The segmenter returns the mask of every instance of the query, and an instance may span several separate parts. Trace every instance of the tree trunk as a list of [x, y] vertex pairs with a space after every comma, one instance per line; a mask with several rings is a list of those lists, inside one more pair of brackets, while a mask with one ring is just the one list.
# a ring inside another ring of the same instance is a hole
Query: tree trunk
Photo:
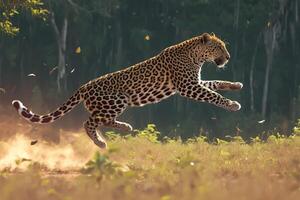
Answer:
[[298, 0], [295, 0], [295, 22], [298, 23], [299, 19], [299, 11], [298, 4]]
[[238, 47], [239, 45], [238, 40], [239, 24], [240, 5], [240, 0], [236, 0], [235, 13], [234, 21], [233, 26], [233, 27], [235, 31], [235, 39], [234, 50], [232, 63], [232, 67], [231, 67], [233, 74], [233, 80], [236, 80], [236, 75], [235, 66], [237, 61], [238, 53]]
[[[123, 64], [122, 62], [123, 58], [122, 60], [123, 53], [122, 51], [123, 49], [123, 43], [122, 32], [122, 28], [120, 22], [117, 22], [117, 29], [116, 33], [117, 41], [116, 45], [115, 60], [115, 66], [113, 67], [118, 67]], [[112, 69], [115, 70], [117, 69]]]
[[[4, 55], [1, 51], [0, 56], [0, 88], [1, 90], [1, 88], [6, 89], [2, 87], [4, 87], [3, 84], [2, 76], [3, 72], [2, 70], [4, 69], [2, 68], [3, 64], [2, 66]], [[3, 102], [4, 96], [2, 93], [3, 91], [2, 92], [0, 91], [0, 102]], [[4, 41], [0, 40], [0, 48], [2, 51], [4, 44], [3, 46]], [[5, 93], [5, 90], [4, 91]]]
[[24, 51], [24, 49], [26, 45], [25, 43], [24, 45], [24, 40], [22, 39], [21, 38], [18, 42], [18, 52], [16, 58], [16, 64], [19, 68], [18, 73], [19, 71], [19, 83], [21, 86], [21, 90], [24, 91], [24, 89], [25, 89], [27, 85], [25, 84], [24, 83], [25, 70], [24, 69], [24, 54], [26, 51], [26, 50]]
[[[3, 53], [0, 53], [0, 88], [2, 84], [2, 67], [3, 57], [4, 57]], [[5, 42], [1, 41], [0, 42], [0, 49], [3, 49], [4, 44], [3, 46], [3, 43]]]
[[63, 22], [61, 29], [61, 31], [59, 31], [57, 24], [55, 20], [54, 13], [51, 13], [51, 20], [50, 20], [55, 33], [58, 49], [58, 63], [57, 68], [58, 66], [57, 80], [57, 84], [58, 92], [61, 93], [67, 90], [66, 63], [66, 48], [67, 36], [68, 24], [68, 20], [66, 16], [64, 17]]
[[268, 57], [267, 60], [266, 70], [264, 84], [263, 90], [262, 105], [262, 116], [264, 119], [266, 115], [268, 95], [269, 89], [269, 84], [270, 70], [271, 72], [273, 58], [269, 57], [271, 56], [266, 56]]
[[254, 83], [253, 79], [254, 75], [254, 70], [256, 58], [257, 51], [259, 43], [260, 43], [261, 33], [257, 36], [257, 37], [255, 46], [252, 59], [251, 61], [250, 72], [249, 80], [250, 88], [250, 108], [251, 112], [255, 112], [254, 99]]
[[280, 30], [280, 25], [278, 21], [278, 24], [270, 25], [265, 29], [264, 34], [264, 41], [266, 52], [267, 60], [265, 77], [263, 90], [262, 105], [262, 117], [265, 118], [267, 109], [267, 102], [268, 98], [269, 86], [270, 73], [272, 68], [274, 52], [277, 46], [278, 46], [277, 42], [277, 38]]

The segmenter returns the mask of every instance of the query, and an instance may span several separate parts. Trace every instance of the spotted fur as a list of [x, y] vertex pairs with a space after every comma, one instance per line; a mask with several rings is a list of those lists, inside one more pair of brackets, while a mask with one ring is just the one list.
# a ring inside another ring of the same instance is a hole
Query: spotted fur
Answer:
[[156, 103], [177, 93], [182, 96], [201, 102], [207, 102], [230, 111], [237, 111], [241, 107], [239, 103], [226, 98], [216, 92], [218, 90], [237, 90], [241, 89], [243, 85], [238, 82], [221, 81], [217, 80], [209, 81], [202, 81], [200, 75], [202, 65], [206, 62], [214, 62], [218, 67], [222, 68], [228, 62], [230, 55], [227, 50], [223, 41], [213, 35], [205, 33], [201, 35], [167, 48], [157, 55], [149, 59], [122, 70], [102, 76], [87, 83], [80, 87], [70, 99], [53, 112], [42, 116], [35, 114], [26, 108], [20, 101], [16, 100], [11, 102], [21, 116], [31, 122], [38, 123], [50, 123], [63, 116], [83, 101], [86, 108], [91, 114], [88, 120], [84, 123], [84, 127], [88, 136], [101, 148], [106, 148], [106, 143], [104, 137], [97, 129], [104, 126], [126, 131], [131, 131], [132, 127], [126, 123], [117, 121], [116, 118], [128, 107], [137, 106], [141, 106], [152, 103]]

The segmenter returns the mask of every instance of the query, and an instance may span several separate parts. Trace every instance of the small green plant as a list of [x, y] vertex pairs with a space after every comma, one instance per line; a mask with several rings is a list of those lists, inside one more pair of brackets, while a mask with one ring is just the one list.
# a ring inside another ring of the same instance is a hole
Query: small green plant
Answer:
[[293, 129], [293, 134], [297, 136], [300, 136], [300, 120], [299, 118], [294, 128]]
[[109, 141], [110, 140], [115, 140], [119, 138], [121, 136], [119, 134], [113, 131], [107, 131], [105, 134]]
[[214, 143], [218, 145], [223, 145], [228, 144], [228, 142], [224, 140], [217, 138], [216, 138]]
[[261, 143], [262, 141], [262, 139], [258, 136], [254, 137], [249, 138], [251, 139], [251, 143], [253, 144], [257, 143]]
[[179, 138], [171, 138], [167, 136], [164, 136], [161, 141], [162, 141], [162, 143], [166, 144], [175, 143], [179, 140], [181, 139]]
[[91, 174], [95, 176], [98, 181], [100, 181], [104, 178], [111, 178], [117, 175], [121, 175], [122, 173], [123, 172], [129, 170], [127, 169], [126, 169], [119, 164], [110, 160], [108, 155], [106, 154], [101, 154], [98, 152], [96, 152], [91, 160], [87, 162], [85, 166], [82, 170], [83, 173], [87, 174]]
[[137, 136], [141, 138], [145, 138], [151, 142], [155, 143], [159, 143], [159, 140], [158, 139], [160, 135], [160, 133], [157, 129], [155, 124], [148, 124], [146, 128], [144, 130], [138, 131]]
[[236, 135], [237, 136], [233, 136], [227, 135], [228, 136], [224, 136], [229, 139], [229, 141], [241, 144], [245, 144], [245, 143], [244, 139], [240, 136]]
[[198, 135], [200, 136], [193, 137], [186, 140], [187, 145], [188, 144], [201, 143], [208, 142], [208, 140], [207, 136], [202, 135]]
[[287, 136], [279, 133], [275, 133], [277, 134], [273, 134], [268, 137], [267, 142], [272, 143], [279, 144], [283, 143], [287, 141], [286, 139], [288, 138]]

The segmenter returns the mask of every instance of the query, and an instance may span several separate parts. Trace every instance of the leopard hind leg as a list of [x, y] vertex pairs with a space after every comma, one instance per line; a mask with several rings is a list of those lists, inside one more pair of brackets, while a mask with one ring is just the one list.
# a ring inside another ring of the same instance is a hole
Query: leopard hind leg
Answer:
[[116, 121], [112, 121], [104, 125], [107, 127], [109, 127], [122, 131], [127, 131], [129, 132], [133, 130], [131, 125], [125, 122]]
[[107, 144], [105, 139], [100, 130], [98, 130], [99, 125], [102, 125], [98, 123], [97, 122], [95, 117], [91, 117], [86, 121], [84, 123], [84, 128], [87, 134], [99, 148], [104, 149], [107, 147]]
[[89, 137], [93, 140], [95, 144], [101, 148], [106, 148], [107, 146], [106, 142], [104, 137], [98, 129], [102, 127], [112, 128], [117, 129], [123, 131], [132, 131], [132, 128], [130, 124], [123, 122], [117, 121], [116, 119], [126, 108], [128, 104], [126, 95], [105, 95], [101, 97], [108, 100], [104, 101], [109, 103], [105, 103], [101, 104], [103, 102], [101, 101], [100, 101], [97, 107], [97, 109], [92, 110], [92, 114], [89, 119], [84, 124], [85, 129]]
[[102, 127], [112, 128], [123, 131], [132, 131], [132, 127], [130, 124], [123, 122], [104, 119], [98, 116], [92, 116], [84, 123], [84, 127], [86, 131], [87, 134], [99, 148], [103, 149], [107, 148], [107, 144], [105, 138], [99, 129]]

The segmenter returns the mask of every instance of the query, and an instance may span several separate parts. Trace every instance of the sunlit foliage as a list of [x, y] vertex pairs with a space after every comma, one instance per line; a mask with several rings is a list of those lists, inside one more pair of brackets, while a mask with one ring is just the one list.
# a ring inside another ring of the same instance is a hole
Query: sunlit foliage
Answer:
[[41, 18], [45, 20], [45, 18], [48, 13], [47, 9], [44, 8], [44, 3], [40, 0], [0, 0], [0, 13], [1, 11], [0, 18], [0, 31], [10, 35], [14, 35], [18, 33], [19, 32], [19, 28], [13, 22], [14, 17], [15, 17], [23, 10], [29, 11], [33, 16], [41, 17]]

